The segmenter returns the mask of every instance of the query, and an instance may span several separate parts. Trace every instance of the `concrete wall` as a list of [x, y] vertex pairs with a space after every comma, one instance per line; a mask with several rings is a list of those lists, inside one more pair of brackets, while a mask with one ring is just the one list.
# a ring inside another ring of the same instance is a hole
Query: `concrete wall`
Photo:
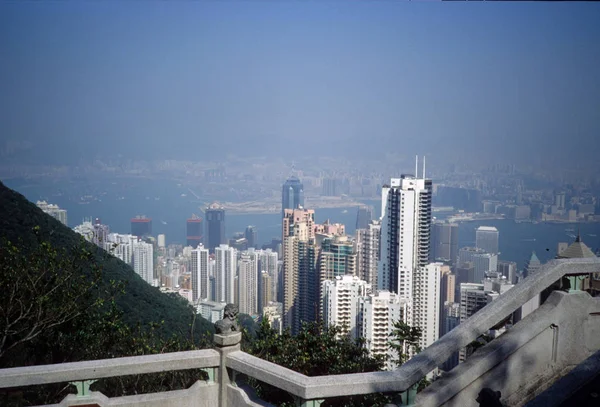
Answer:
[[112, 407], [116, 406], [131, 407], [213, 407], [218, 406], [219, 387], [217, 383], [197, 382], [189, 388], [189, 389], [121, 397], [109, 398], [98, 392], [92, 392], [89, 396], [79, 397], [76, 395], [69, 395], [60, 403], [53, 406], [64, 407], [87, 406], [96, 404], [101, 407]]
[[594, 298], [583, 292], [570, 293], [554, 292], [545, 304], [518, 324], [514, 328], [477, 351], [465, 362], [431, 385], [418, 396], [416, 402], [417, 406], [475, 406], [478, 393], [485, 387], [501, 392], [503, 401], [506, 406], [521, 406], [542, 392], [559, 378], [600, 349], [600, 316], [590, 314], [600, 312], [600, 298]]

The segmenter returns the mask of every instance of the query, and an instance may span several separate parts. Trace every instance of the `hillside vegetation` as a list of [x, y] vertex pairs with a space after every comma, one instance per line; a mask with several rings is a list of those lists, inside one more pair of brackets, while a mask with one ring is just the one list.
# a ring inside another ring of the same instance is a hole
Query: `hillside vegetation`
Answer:
[[24, 365], [52, 363], [139, 354], [206, 346], [208, 337], [213, 331], [212, 324], [198, 316], [184, 299], [176, 295], [167, 295], [143, 281], [130, 266], [84, 239], [73, 231], [42, 211], [20, 194], [0, 183], [0, 333], [0, 368]]

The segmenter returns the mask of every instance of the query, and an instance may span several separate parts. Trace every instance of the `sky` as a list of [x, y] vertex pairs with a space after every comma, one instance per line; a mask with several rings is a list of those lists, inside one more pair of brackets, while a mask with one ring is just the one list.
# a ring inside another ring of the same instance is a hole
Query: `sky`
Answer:
[[69, 162], [98, 154], [140, 159], [205, 159], [237, 154], [280, 156], [333, 155], [374, 158], [384, 150], [408, 154], [487, 154], [512, 160], [526, 160], [529, 154], [563, 153], [590, 158], [600, 153], [600, 3], [510, 3], [357, 1], [351, 2], [256, 1], [136, 2], [0, 2], [0, 145], [28, 142], [33, 146], [26, 157], [46, 162]]

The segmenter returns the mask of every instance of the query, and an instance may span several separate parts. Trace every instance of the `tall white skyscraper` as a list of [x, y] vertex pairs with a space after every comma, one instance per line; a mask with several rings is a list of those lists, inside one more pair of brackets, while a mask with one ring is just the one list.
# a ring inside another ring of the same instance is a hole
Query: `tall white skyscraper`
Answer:
[[218, 302], [235, 303], [235, 281], [237, 266], [237, 252], [235, 248], [230, 247], [226, 244], [223, 244], [215, 248], [215, 301]]
[[[389, 335], [392, 331], [395, 322], [403, 319], [403, 315], [404, 303], [397, 294], [386, 291], [380, 291], [376, 294], [372, 294], [359, 299], [359, 316], [358, 320], [360, 325], [358, 330], [361, 336], [366, 339], [366, 347], [371, 355], [378, 355], [396, 357], [389, 347]], [[386, 368], [393, 369], [392, 363], [388, 360]]]
[[238, 262], [238, 286], [239, 312], [251, 315], [257, 314], [258, 308], [258, 256], [254, 253], [243, 252]]
[[[432, 180], [404, 175], [400, 178], [392, 178], [390, 185], [385, 185], [382, 190], [382, 206], [380, 256], [378, 279], [378, 288], [398, 294], [405, 306], [403, 314], [404, 322], [413, 327], [419, 327], [424, 331], [428, 329], [426, 306], [431, 299], [423, 293], [428, 293], [436, 286], [439, 294], [439, 277], [432, 277], [433, 271], [427, 267], [429, 261], [431, 212]], [[428, 333], [423, 340], [427, 342], [433, 337]], [[436, 317], [431, 320], [439, 321]]]
[[204, 301], [208, 300], [210, 294], [209, 285], [209, 251], [201, 244], [196, 249], [191, 250], [191, 256], [190, 267], [192, 287], [192, 298], [195, 303], [197, 300]]
[[133, 261], [133, 268], [136, 273], [149, 284], [153, 285], [154, 281], [153, 274], [154, 270], [153, 257], [153, 245], [143, 242], [136, 242], [133, 247], [132, 259]]
[[374, 220], [369, 223], [365, 229], [356, 229], [357, 263], [358, 275], [361, 279], [366, 281], [371, 284], [374, 288], [378, 287], [378, 267], [380, 251], [380, 243], [381, 223]]
[[499, 254], [499, 231], [494, 227], [485, 226], [481, 226], [476, 229], [476, 247], [484, 250], [488, 253], [493, 254]]
[[358, 328], [359, 302], [361, 297], [365, 297], [372, 292], [371, 285], [355, 276], [349, 275], [335, 277], [335, 280], [325, 280], [322, 284], [322, 312], [323, 320], [327, 326], [336, 325], [342, 329], [341, 335], [350, 334], [352, 338], [356, 338], [360, 336], [360, 332]]

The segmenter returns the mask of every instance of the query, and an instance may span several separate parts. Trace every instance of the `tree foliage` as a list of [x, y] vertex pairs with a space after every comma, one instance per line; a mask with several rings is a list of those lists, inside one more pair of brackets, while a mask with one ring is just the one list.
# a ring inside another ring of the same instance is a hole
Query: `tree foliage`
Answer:
[[[390, 340], [388, 346], [394, 351], [397, 356], [391, 360], [397, 368], [410, 359], [410, 357], [420, 353], [422, 349], [418, 346], [418, 342], [422, 335], [422, 330], [418, 327], [412, 327], [401, 320], [397, 320], [393, 325], [393, 328], [390, 334]], [[417, 384], [417, 391], [421, 391], [431, 383], [424, 376]]]
[[391, 360], [396, 366], [400, 366], [406, 362], [410, 358], [411, 354], [415, 354], [421, 351], [420, 347], [418, 346], [418, 342], [422, 334], [422, 330], [417, 327], [412, 327], [400, 320], [398, 320], [393, 324], [393, 328], [390, 337], [389, 347], [394, 351], [397, 356]]
[[[90, 263], [91, 253], [82, 248], [72, 250], [69, 254], [65, 249], [52, 247], [48, 242], [40, 242], [27, 254], [23, 253], [21, 247], [5, 240], [0, 247], [0, 293], [0, 332], [0, 360], [4, 359], [13, 349], [17, 354], [20, 347], [75, 319], [101, 305], [105, 298], [94, 294], [98, 289], [101, 274], [99, 269], [95, 266], [90, 274], [80, 274], [81, 265]], [[39, 233], [39, 227], [35, 227], [35, 232]]]
[[[288, 329], [281, 334], [271, 328], [267, 319], [263, 319], [257, 331], [254, 339], [245, 347], [245, 351], [251, 354], [308, 376], [316, 376], [376, 371], [382, 370], [384, 366], [383, 358], [370, 356], [364, 345], [364, 339], [354, 340], [347, 336], [341, 334], [341, 330], [335, 326], [326, 328], [320, 323], [303, 323], [299, 333], [294, 337]], [[294, 405], [293, 397], [286, 392], [256, 381], [250, 381], [260, 397], [269, 402], [282, 406]], [[377, 405], [387, 400], [385, 395], [375, 395], [346, 397], [327, 400], [322, 406], [368, 406]]]

